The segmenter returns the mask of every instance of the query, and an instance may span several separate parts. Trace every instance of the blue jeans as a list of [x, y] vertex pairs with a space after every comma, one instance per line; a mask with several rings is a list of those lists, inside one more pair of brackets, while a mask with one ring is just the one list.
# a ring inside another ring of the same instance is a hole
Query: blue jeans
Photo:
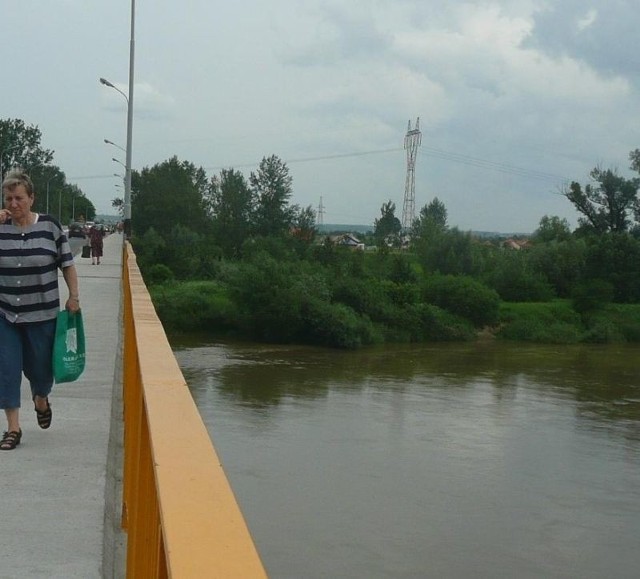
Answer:
[[55, 318], [44, 322], [21, 324], [11, 324], [0, 315], [0, 409], [12, 409], [20, 407], [20, 388], [23, 371], [30, 384], [32, 397], [36, 395], [43, 397], [48, 396], [52, 389], [53, 383], [52, 357], [56, 323]]

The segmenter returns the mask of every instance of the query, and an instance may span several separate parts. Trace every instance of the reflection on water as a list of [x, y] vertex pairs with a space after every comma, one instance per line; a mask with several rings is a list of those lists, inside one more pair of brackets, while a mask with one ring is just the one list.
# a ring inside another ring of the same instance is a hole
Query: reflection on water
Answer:
[[177, 357], [238, 496], [271, 577], [635, 577], [640, 559], [636, 546], [640, 530], [640, 396], [635, 347], [551, 347], [494, 343], [398, 346], [347, 352], [303, 347], [244, 344], [193, 344], [174, 342]]

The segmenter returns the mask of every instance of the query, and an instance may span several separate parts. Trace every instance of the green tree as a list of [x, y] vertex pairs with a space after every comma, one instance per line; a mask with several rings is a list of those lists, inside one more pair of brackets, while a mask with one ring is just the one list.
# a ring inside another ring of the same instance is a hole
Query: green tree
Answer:
[[294, 231], [294, 238], [299, 241], [305, 246], [307, 246], [313, 242], [317, 234], [316, 221], [316, 212], [310, 205], [305, 208], [294, 207], [295, 212], [293, 221]]
[[428, 236], [432, 232], [442, 231], [447, 228], [447, 210], [445, 205], [436, 197], [429, 203], [422, 207], [418, 217], [414, 222], [412, 230], [412, 234], [417, 237], [423, 237]]
[[220, 177], [212, 177], [209, 195], [209, 209], [211, 213], [213, 234], [216, 245], [221, 248], [226, 257], [237, 257], [244, 242], [250, 234], [253, 203], [254, 197], [242, 173], [233, 169], [221, 170]]
[[86, 217], [87, 200], [80, 188], [72, 184], [64, 185], [64, 188], [61, 192], [60, 209], [61, 207], [61, 223], [70, 223], [78, 219], [80, 215]]
[[0, 177], [4, 175], [11, 167], [18, 166], [26, 170], [51, 163], [53, 157], [53, 151], [42, 148], [41, 143], [42, 134], [39, 128], [34, 125], [28, 125], [19, 119], [0, 120]]
[[469, 276], [433, 275], [425, 278], [422, 289], [423, 297], [427, 303], [433, 304], [470, 321], [476, 328], [488, 325], [493, 325], [498, 321], [500, 300], [497, 292]]
[[374, 237], [379, 248], [386, 247], [389, 243], [395, 246], [399, 246], [399, 237], [402, 227], [400, 220], [395, 216], [396, 205], [390, 200], [381, 206], [381, 217], [374, 222]]
[[165, 237], [167, 241], [164, 255], [162, 257], [162, 262], [169, 267], [177, 279], [189, 280], [190, 279], [196, 279], [201, 270], [202, 257], [206, 255], [207, 249], [204, 242], [204, 236], [184, 224], [176, 223]]
[[208, 225], [208, 219], [206, 214], [205, 195], [208, 187], [205, 173], [202, 168], [197, 168], [190, 162], [180, 161], [175, 156], [170, 159], [154, 166], [132, 174], [132, 228], [136, 236], [142, 236], [152, 225], [166, 240], [175, 225], [181, 225], [197, 233], [204, 233]]
[[154, 265], [159, 265], [165, 261], [167, 243], [163, 237], [159, 234], [153, 226], [147, 229], [142, 237], [139, 237], [139, 242], [135, 248], [138, 264], [141, 270], [145, 275], [145, 280], [147, 271]]
[[546, 215], [541, 218], [537, 229], [532, 236], [534, 241], [544, 243], [554, 241], [568, 241], [571, 237], [571, 232], [569, 223], [566, 219], [555, 216], [548, 216]]
[[48, 213], [57, 216], [59, 203], [58, 202], [60, 195], [64, 194], [64, 190], [67, 185], [65, 174], [56, 165], [40, 165], [27, 170], [28, 171], [34, 185], [35, 194], [34, 211], [41, 213]]
[[444, 230], [433, 229], [427, 236], [418, 238], [415, 243], [415, 251], [425, 272], [457, 275], [461, 274], [468, 275], [478, 275], [482, 270], [486, 258], [485, 254], [488, 250], [474, 240], [469, 232], [463, 232], [456, 228]]
[[629, 159], [631, 162], [630, 168], [635, 171], [639, 173], [640, 173], [640, 149], [634, 149], [636, 150], [630, 152], [629, 157]]
[[599, 279], [611, 283], [614, 289], [614, 301], [621, 303], [635, 303], [640, 302], [640, 241], [626, 233], [617, 233], [603, 236], [591, 237], [588, 241], [588, 247], [586, 255], [585, 279]]
[[288, 231], [294, 218], [294, 211], [289, 205], [289, 201], [292, 195], [292, 178], [289, 174], [289, 170], [285, 163], [275, 155], [263, 158], [256, 173], [252, 172], [249, 179], [255, 198], [254, 221], [256, 233], [261, 236], [282, 235]]
[[639, 208], [637, 196], [640, 178], [626, 179], [613, 170], [603, 170], [599, 168], [595, 168], [589, 173], [594, 183], [587, 184], [583, 189], [579, 183], [573, 182], [564, 193], [582, 216], [579, 220], [583, 230], [592, 231], [598, 234], [610, 232], [623, 232], [628, 230], [631, 224], [630, 215], [638, 213]]
[[542, 276], [552, 285], [558, 297], [566, 298], [571, 295], [574, 285], [580, 281], [585, 274], [587, 243], [585, 239], [573, 237], [564, 241], [552, 240], [545, 243], [536, 243], [524, 256], [529, 260], [533, 272]]
[[485, 284], [496, 290], [503, 300], [516, 302], [531, 301], [548, 301], [555, 297], [553, 288], [547, 279], [545, 275], [535, 270], [530, 257], [526, 251], [505, 250], [498, 254], [492, 268], [484, 273], [482, 277]]

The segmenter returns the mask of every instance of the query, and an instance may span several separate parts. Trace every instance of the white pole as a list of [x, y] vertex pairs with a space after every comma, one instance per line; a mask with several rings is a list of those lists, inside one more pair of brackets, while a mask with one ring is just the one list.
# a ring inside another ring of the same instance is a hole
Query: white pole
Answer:
[[127, 124], [126, 147], [125, 186], [124, 211], [124, 239], [130, 238], [131, 234], [131, 176], [132, 154], [133, 103], [134, 83], [134, 67], [135, 31], [135, 0], [131, 0], [131, 27], [130, 50], [129, 73], [129, 87], [127, 107]]

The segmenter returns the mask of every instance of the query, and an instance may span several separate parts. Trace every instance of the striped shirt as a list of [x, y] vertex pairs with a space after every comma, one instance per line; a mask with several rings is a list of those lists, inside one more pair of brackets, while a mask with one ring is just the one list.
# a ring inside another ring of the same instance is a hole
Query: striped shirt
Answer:
[[35, 223], [24, 228], [19, 228], [13, 225], [10, 219], [0, 226], [0, 313], [9, 323], [29, 323], [45, 321], [55, 318], [60, 308], [60, 302], [58, 282], [58, 268], [62, 269], [73, 265], [73, 258], [69, 243], [58, 221], [49, 215], [36, 215]]

